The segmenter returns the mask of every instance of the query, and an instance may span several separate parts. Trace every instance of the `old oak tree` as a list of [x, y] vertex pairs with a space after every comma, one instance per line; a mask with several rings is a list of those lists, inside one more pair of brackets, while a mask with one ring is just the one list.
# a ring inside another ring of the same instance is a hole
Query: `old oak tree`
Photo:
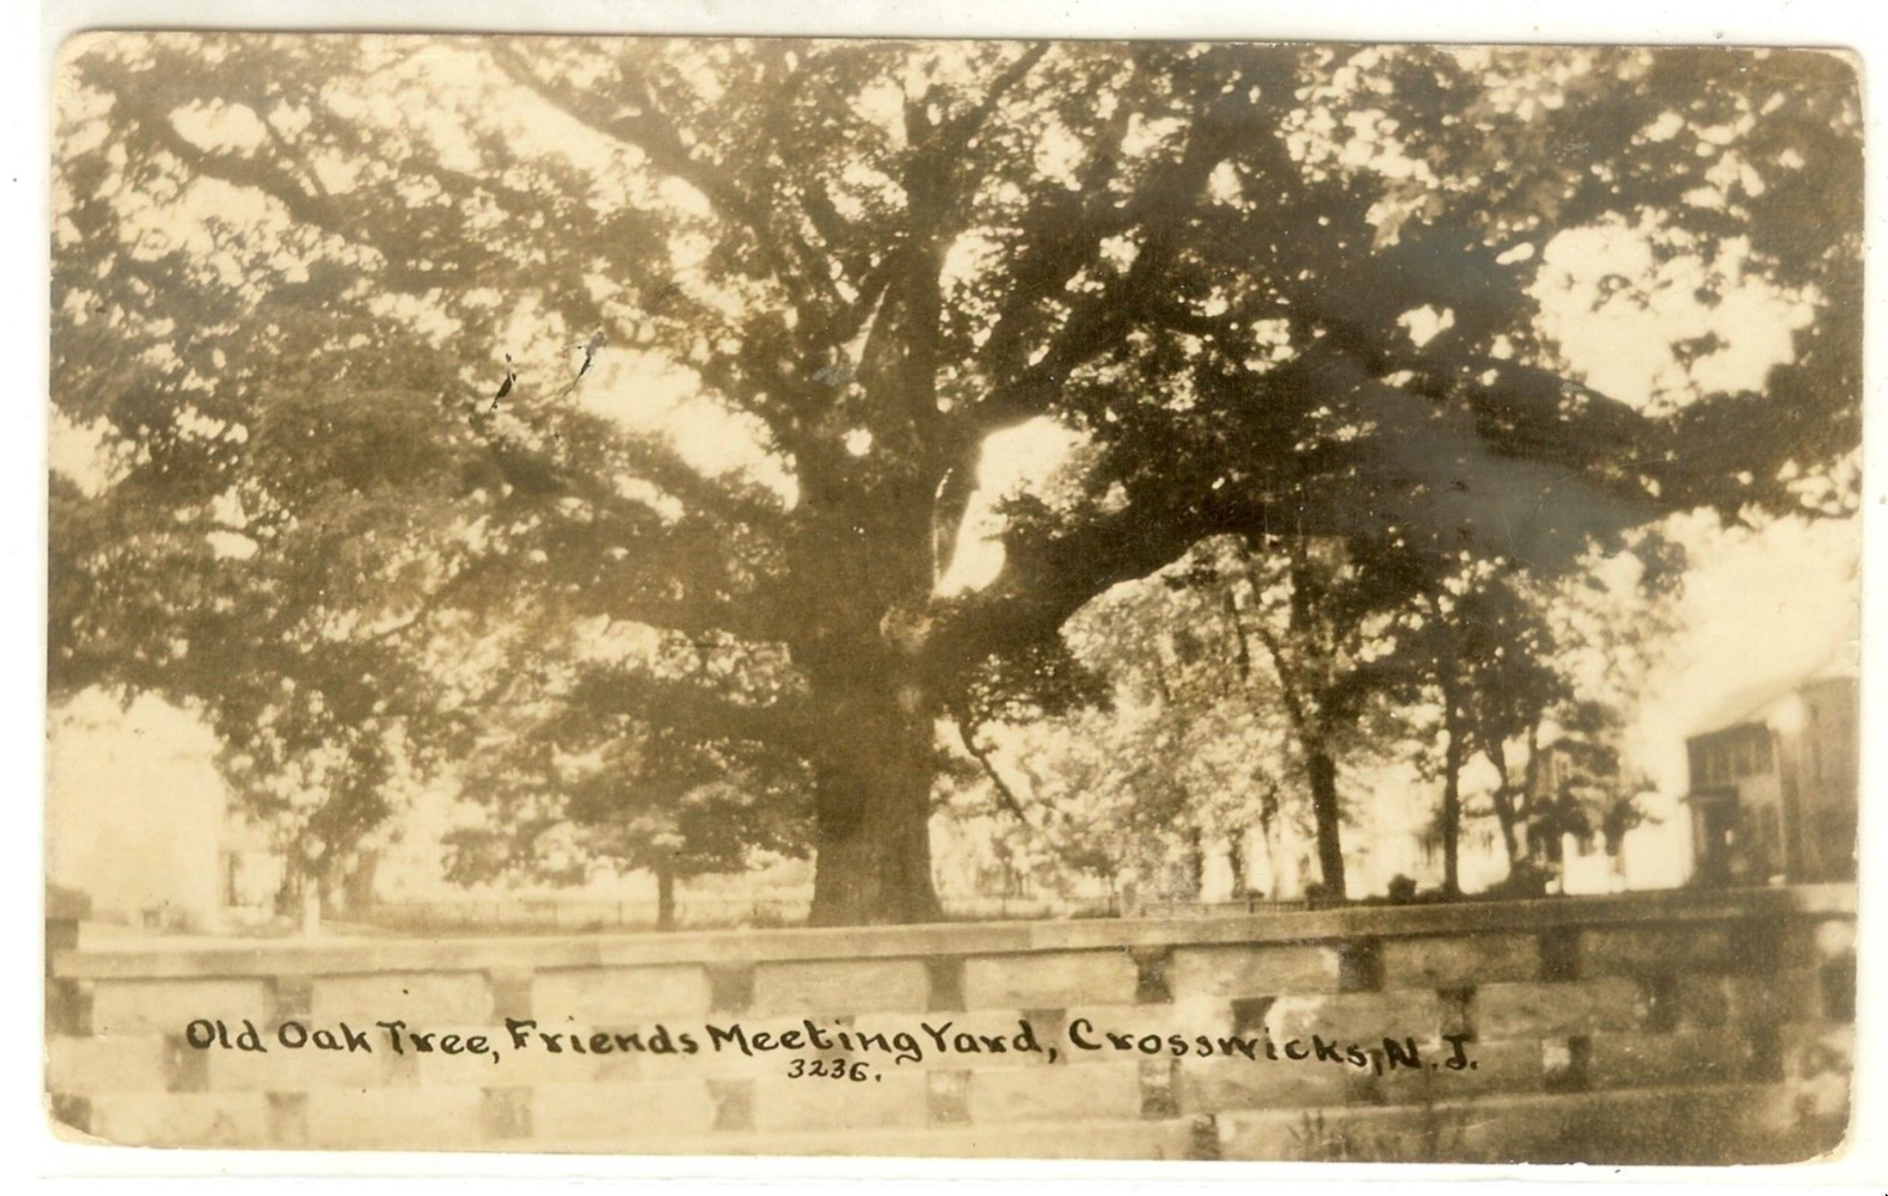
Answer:
[[[1804, 479], [1857, 444], [1859, 126], [1854, 72], [1835, 56], [1676, 51], [1441, 51], [1238, 46], [151, 35], [77, 40], [62, 60], [51, 378], [61, 425], [91, 437], [93, 473], [53, 480], [51, 658], [56, 693], [97, 685], [190, 703], [223, 737], [227, 772], [254, 802], [287, 818], [306, 874], [319, 875], [392, 811], [396, 780], [485, 758], [540, 783], [508, 816], [557, 820], [568, 793], [636, 860], [687, 837], [689, 802], [715, 806], [714, 833], [772, 801], [809, 804], [817, 923], [908, 921], [935, 916], [927, 827], [951, 719], [986, 704], [1070, 687], [1060, 628], [1090, 600], [1219, 536], [1419, 545], [1546, 572], [1674, 510], [1804, 507]], [[1757, 278], [1816, 307], [1764, 391], [1631, 406], [1569, 377], [1529, 290], [1547, 242], [1563, 229], [1629, 229], [1669, 256], [1696, 259], [1701, 296]], [[991, 436], [1051, 420], [1080, 438], [1057, 488], [1004, 506], [1001, 566], [983, 586], [944, 588]], [[752, 446], [741, 462], [711, 466], [645, 418], [636, 378], [678, 379], [698, 422]]]

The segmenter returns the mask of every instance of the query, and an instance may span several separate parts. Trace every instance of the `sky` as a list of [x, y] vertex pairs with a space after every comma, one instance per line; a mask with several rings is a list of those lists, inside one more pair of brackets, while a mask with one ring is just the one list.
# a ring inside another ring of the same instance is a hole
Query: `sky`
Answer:
[[[1669, 520], [1664, 530], [1686, 550], [1689, 566], [1675, 619], [1680, 630], [1651, 676], [1640, 714], [1627, 735], [1628, 752], [1668, 796], [1682, 794], [1686, 786], [1683, 736], [1706, 730], [1729, 696], [1814, 673], [1842, 653], [1855, 660], [1859, 621], [1860, 526], [1856, 519], [1772, 522], [1759, 530], [1722, 528], [1710, 514], [1694, 514]], [[1614, 227], [1564, 231], [1546, 246], [1535, 293], [1542, 306], [1542, 325], [1557, 339], [1569, 365], [1597, 390], [1646, 409], [1713, 391], [1761, 390], [1768, 369], [1791, 359], [1792, 333], [1809, 319], [1807, 304], [1753, 281], [1732, 289], [1712, 308], [1699, 303], [1694, 293], [1703, 276], [1684, 258], [1658, 265], [1643, 238], [1628, 229]], [[1673, 341], [1716, 333], [1726, 346], [1686, 367], [1672, 355]], [[1644, 305], [1625, 289], [1594, 307], [1602, 278], [1616, 274], [1645, 284]], [[1742, 258], [1733, 244], [1725, 269], [1735, 275]]]

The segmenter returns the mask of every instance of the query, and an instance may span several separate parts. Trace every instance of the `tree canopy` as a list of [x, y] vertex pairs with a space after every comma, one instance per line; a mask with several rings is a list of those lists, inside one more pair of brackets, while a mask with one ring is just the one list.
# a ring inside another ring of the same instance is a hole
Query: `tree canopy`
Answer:
[[[246, 793], [296, 809], [314, 861], [386, 815], [386, 776], [504, 755], [510, 792], [627, 807], [788, 786], [810, 805], [817, 921], [913, 920], [935, 914], [925, 828], [944, 751], [937, 729], [970, 699], [1052, 701], [1073, 683], [1062, 626], [1110, 587], [1163, 569], [1212, 536], [1288, 536], [1459, 553], [1548, 574], [1668, 513], [1850, 510], [1860, 396], [1860, 112], [1854, 67], [1830, 53], [1672, 49], [1454, 50], [1352, 47], [111, 34], [76, 40], [61, 61], [54, 243], [52, 391], [59, 417], [96, 444], [94, 477], [52, 484], [51, 668], [55, 693], [97, 684], [167, 694], [205, 710]], [[1553, 237], [1580, 228], [1644, 239], [1655, 266], [1614, 288], [1631, 302], [1686, 284], [1705, 307], [1758, 284], [1813, 310], [1760, 390], [1713, 388], [1713, 337], [1674, 344], [1671, 383], [1652, 396], [1608, 397], [1573, 374], [1540, 313], [1541, 262]], [[1003, 506], [1000, 570], [982, 587], [943, 589], [992, 436], [1040, 420], [1069, 429], [1079, 444], [1054, 485]], [[717, 464], [653, 421], [659, 379], [684, 396], [727, 452]], [[604, 797], [570, 768], [584, 753], [609, 763]]]

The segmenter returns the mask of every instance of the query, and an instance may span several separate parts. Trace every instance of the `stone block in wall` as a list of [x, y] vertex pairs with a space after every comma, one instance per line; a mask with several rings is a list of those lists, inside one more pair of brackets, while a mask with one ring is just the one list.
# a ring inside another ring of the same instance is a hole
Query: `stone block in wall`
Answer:
[[[1067, 1062], [1073, 1059], [1060, 1030], [1061, 1022], [1037, 1019], [1025, 1010], [980, 1009], [919, 1014], [870, 1013], [847, 1019], [816, 1019], [819, 1025], [844, 1029], [855, 1035], [880, 1035], [895, 1046], [898, 1033], [908, 1034], [923, 1056], [919, 1061], [896, 1064], [902, 1069], [943, 1070], [1032, 1067], [1049, 1066], [1049, 1047], [1057, 1048], [1059, 1061]], [[1002, 1039], [1005, 1049], [1000, 1053], [987, 1048], [971, 1053], [939, 1050], [924, 1025], [943, 1033], [954, 1045], [962, 1032]], [[851, 1058], [889, 1064], [894, 1056], [874, 1046], [853, 1051]], [[1019, 1037], [1025, 1044], [1033, 1039], [1043, 1050], [1034, 1052], [1016, 1047]], [[1031, 1037], [1022, 1037], [1023, 1020], [1030, 1019]], [[808, 1057], [818, 1057], [822, 1052], [811, 1052]]]
[[1674, 1029], [1706, 1029], [1730, 1024], [1733, 1010], [1732, 978], [1724, 974], [1678, 973], [1673, 976]]
[[727, 1134], [675, 1139], [662, 1144], [665, 1151], [688, 1155], [787, 1156], [860, 1156], [884, 1158], [1101, 1159], [1196, 1159], [1197, 1130], [1193, 1118], [1161, 1120], [1120, 1120], [1002, 1125], [938, 1125], [871, 1130], [805, 1131]]
[[1778, 1033], [1784, 1083], [1779, 1086], [1788, 1092], [1791, 1116], [1798, 1120], [1846, 1126], [1850, 1118], [1855, 1051], [1855, 1027], [1851, 1024], [1798, 1025], [1782, 1026]]
[[1824, 1016], [1824, 998], [1821, 972], [1811, 968], [1792, 968], [1761, 976], [1697, 974], [1680, 973], [1673, 979], [1678, 1028], [1708, 1028], [1726, 1025], [1748, 1027], [1819, 1022]]
[[1596, 979], [1553, 983], [1490, 984], [1477, 988], [1472, 1008], [1473, 1030], [1483, 1039], [1562, 1038], [1606, 1031], [1638, 1030], [1647, 1023], [1651, 1010], [1647, 995], [1639, 983], [1623, 975]]
[[1339, 986], [1339, 952], [1334, 946], [1319, 944], [1279, 944], [1176, 947], [1168, 971], [1174, 1001], [1257, 997], [1293, 993], [1335, 993]]
[[[608, 1083], [643, 1078], [637, 1056], [613, 1052], [606, 1054], [551, 1053], [542, 1049], [514, 1050], [502, 1025], [482, 1027], [477, 1031], [486, 1034], [500, 1054], [498, 1062], [479, 1056], [449, 1056], [437, 1053], [417, 1055], [390, 1072], [390, 1082], [406, 1082], [424, 1086], [507, 1086], [528, 1087], [536, 1084], [581, 1082]], [[566, 1034], [588, 1035], [596, 1032], [596, 1027], [568, 1023], [548, 1028]]]
[[1217, 1117], [1220, 1155], [1227, 1160], [1293, 1162], [1444, 1162], [1473, 1161], [1464, 1140], [1474, 1118], [1466, 1104], [1433, 1107], [1385, 1106], [1325, 1107], [1308, 1109], [1229, 1112]]
[[1533, 981], [1540, 976], [1539, 938], [1536, 934], [1512, 933], [1465, 934], [1385, 938], [1379, 949], [1383, 988], [1388, 989], [1432, 988], [1458, 988], [1496, 982]]
[[1452, 1055], [1446, 1046], [1441, 1052], [1425, 1048], [1420, 1067], [1388, 1069], [1373, 1079], [1376, 1092], [1382, 1102], [1396, 1104], [1448, 1101], [1498, 1094], [1539, 1093], [1544, 1086], [1543, 1045], [1535, 1039], [1476, 1041], [1463, 1047], [1474, 1066], [1458, 1070], [1434, 1066]]
[[1750, 1066], [1750, 1046], [1746, 1035], [1732, 1028], [1655, 1033], [1597, 1034], [1590, 1037], [1586, 1078], [1593, 1089], [1730, 1084], [1741, 1081]]
[[[1233, 1034], [1233, 1013], [1230, 1001], [1196, 999], [1156, 1005], [1082, 1005], [1069, 1007], [1063, 1022], [1061, 1053], [1073, 1062], [1144, 1057], [1150, 1055], [1172, 1057], [1171, 1037], [1179, 1036], [1191, 1051], [1198, 1036], [1219, 1037]], [[1144, 1040], [1150, 1035], [1159, 1040], [1155, 1050], [1148, 1053]]]
[[410, 1149], [423, 1146], [429, 1150], [469, 1145], [483, 1140], [485, 1098], [481, 1088], [469, 1085], [311, 1090], [306, 1096], [305, 1123], [310, 1146], [320, 1147]]
[[[676, 1058], [681, 1059], [678, 1030], [685, 1028], [701, 1048], [703, 1038], [699, 1023], [676, 1021], [609, 1027], [572, 1020], [560, 1020], [522, 1029], [529, 1045], [515, 1048], [504, 1024], [477, 1028], [499, 1053], [498, 1063], [469, 1056], [443, 1056], [436, 1053], [416, 1056], [413, 1082], [424, 1084], [475, 1083], [527, 1086], [538, 1083], [581, 1082], [606, 1083], [650, 1078], [644, 1060], [663, 1057], [630, 1049], [615, 1040], [616, 1034], [639, 1035], [638, 1041], [650, 1039], [659, 1024], [670, 1027], [669, 1043], [677, 1046]], [[690, 1074], [702, 1074], [705, 1069], [697, 1063], [690, 1068]], [[704, 1052], [687, 1057], [691, 1062], [707, 1058]], [[558, 1050], [550, 1049], [545, 1036], [556, 1042]]]
[[1186, 1159], [1195, 1157], [1193, 1124], [1189, 1119], [1158, 1120], [1101, 1120], [1052, 1124], [988, 1125], [931, 1131], [910, 1151], [872, 1151], [885, 1154], [905, 1153], [958, 1158], [1021, 1158], [1035, 1160], [1076, 1159]]
[[1266, 1029], [1281, 1051], [1289, 1040], [1308, 1040], [1314, 1035], [1369, 1047], [1381, 1045], [1382, 1038], [1415, 1038], [1419, 1043], [1440, 1039], [1444, 1014], [1443, 1003], [1436, 990], [1407, 990], [1390, 992], [1355, 993], [1320, 996], [1285, 996], [1273, 1003], [1266, 1017]]
[[169, 1089], [168, 1041], [161, 1033], [77, 1038], [53, 1036], [47, 1040], [47, 1090], [52, 1093], [81, 1096], [114, 1093], [159, 1093]]
[[394, 1079], [397, 1059], [387, 1046], [382, 1031], [375, 1030], [372, 1053], [316, 1050], [308, 1046], [291, 1052], [272, 1040], [267, 1053], [214, 1049], [198, 1052], [206, 1071], [206, 1085], [212, 1091], [305, 1091], [320, 1088], [355, 1089], [385, 1085]]
[[908, 1068], [874, 1067], [871, 1072], [877, 1077], [863, 1082], [825, 1077], [788, 1078], [783, 1074], [755, 1078], [752, 1088], [752, 1126], [758, 1132], [810, 1130], [836, 1131], [925, 1126], [929, 1117], [930, 1098], [926, 1072]]
[[716, 1107], [705, 1080], [690, 1081], [593, 1083], [578, 1082], [544, 1083], [532, 1087], [531, 1109], [532, 1140], [538, 1145], [632, 1143], [651, 1137], [710, 1132], [715, 1125]]
[[1560, 1095], [1505, 1095], [1421, 1105], [1230, 1112], [1217, 1117], [1221, 1156], [1225, 1159], [1279, 1161], [1559, 1163], [1676, 1165], [1776, 1161], [1807, 1157], [1814, 1143], [1795, 1128], [1780, 1128], [1766, 1111], [1776, 1103], [1768, 1087], [1735, 1086], [1598, 1092]]
[[482, 1094], [481, 1123], [481, 1138], [487, 1144], [522, 1143], [533, 1138], [532, 1113], [533, 1089], [524, 1086], [486, 1087]]
[[1813, 968], [1791, 968], [1760, 976], [1732, 976], [1727, 985], [1730, 1019], [1734, 1024], [1745, 1026], [1818, 1022], [1823, 1016], [1822, 984], [1820, 972]]
[[260, 1030], [268, 1031], [273, 1009], [268, 981], [255, 978], [100, 979], [94, 985], [90, 1028], [95, 1035], [151, 1034], [183, 1034], [191, 1021], [202, 1018], [221, 1019], [240, 1030], [243, 1019], [253, 1020]]
[[1722, 971], [1737, 963], [1738, 945], [1727, 922], [1702, 922], [1643, 926], [1614, 926], [1587, 928], [1580, 935], [1580, 973], [1583, 978], [1638, 974], [1650, 971]]
[[922, 959], [868, 959], [765, 963], [755, 966], [750, 1011], [758, 1016], [807, 1016], [892, 1011], [924, 1012], [929, 1006], [930, 973]]
[[[532, 1015], [546, 1024], [567, 1019], [596, 1024], [631, 1024], [668, 1017], [703, 1015], [709, 1010], [711, 991], [706, 969], [696, 965], [554, 969], [537, 973], [532, 982]], [[511, 1016], [511, 1011], [498, 1009], [498, 1017]]]
[[1055, 951], [1023, 954], [969, 957], [965, 962], [963, 981], [964, 1002], [968, 1010], [995, 1008], [1057, 1009], [1082, 1004], [1134, 1004], [1139, 984], [1139, 967], [1127, 950], [1104, 949], [1091, 951]]
[[1847, 1076], [1853, 1073], [1857, 1033], [1853, 1024], [1806, 1024], [1782, 1027], [1779, 1033], [1785, 1076], [1793, 1080], [1818, 1078], [1832, 1073]]
[[420, 1029], [443, 1023], [496, 1025], [491, 989], [484, 972], [388, 972], [317, 976], [310, 985], [311, 1021], [346, 1019], [358, 1024], [400, 1020]]
[[1567, 1102], [1575, 1113], [1566, 1136], [1540, 1161], [1630, 1165], [1706, 1165], [1736, 1163], [1774, 1163], [1800, 1161], [1832, 1147], [1840, 1138], [1839, 1126], [1798, 1119], [1783, 1085], [1737, 1085], [1601, 1091]]
[[[796, 1059], [808, 1062], [844, 1058], [877, 1067], [892, 1068], [898, 1051], [864, 1047], [848, 1053], [837, 1036], [841, 1031], [852, 1032], [866, 1020], [834, 1016], [766, 1018], [718, 1015], [686, 1030], [703, 1048], [697, 1055], [646, 1055], [639, 1057], [639, 1077], [666, 1078], [681, 1075], [698, 1075], [731, 1080], [786, 1073]], [[890, 1047], [897, 1032], [909, 1032], [930, 1061], [930, 1040], [918, 1030], [918, 1019], [909, 1015], [888, 1016], [881, 1022]], [[807, 1029], [810, 1020], [830, 1044], [822, 1049]], [[717, 1050], [710, 1027], [725, 1036]], [[741, 1035], [745, 1035], [751, 1055], [740, 1050]], [[908, 1069], [913, 1063], [895, 1064]]]
[[1617, 1090], [1529, 1097], [1501, 1097], [1467, 1102], [1469, 1121], [1457, 1141], [1467, 1162], [1512, 1162], [1674, 1165], [1761, 1161], [1770, 1147], [1758, 1141], [1742, 1142], [1754, 1108], [1749, 1088], [1737, 1087]]
[[1502, 1093], [1451, 1106], [1446, 1141], [1447, 1151], [1455, 1161], [1486, 1164], [1531, 1162], [1537, 1159], [1565, 1160], [1564, 1145], [1581, 1115], [1582, 1098], [1575, 1096], [1546, 1096], [1533, 1093]]
[[1058, 1121], [1140, 1117], [1142, 1109], [1140, 1061], [1126, 1060], [1081, 1067], [1051, 1067], [1046, 1069], [973, 1071], [969, 1077], [967, 1103], [971, 1121], [978, 1124], [1001, 1124], [1035, 1121]]
[[1214, 1114], [1235, 1110], [1302, 1107], [1344, 1104], [1349, 1068], [1326, 1063], [1274, 1061], [1262, 1057], [1255, 1061], [1240, 1057], [1191, 1058], [1180, 1061], [1178, 1072], [1180, 1114]]
[[270, 1145], [270, 1110], [267, 1096], [257, 1092], [182, 1092], [97, 1095], [91, 1099], [90, 1134], [119, 1145], [176, 1147], [254, 1147]]
[[1854, 956], [1856, 948], [1856, 925], [1854, 919], [1826, 919], [1816, 922], [1810, 936], [1817, 962], [1830, 962]]
[[1761, 929], [1761, 939], [1769, 944], [1773, 965], [1777, 968], [1812, 968], [1854, 957], [1856, 937], [1854, 917], [1846, 916], [1780, 918], [1757, 924]]

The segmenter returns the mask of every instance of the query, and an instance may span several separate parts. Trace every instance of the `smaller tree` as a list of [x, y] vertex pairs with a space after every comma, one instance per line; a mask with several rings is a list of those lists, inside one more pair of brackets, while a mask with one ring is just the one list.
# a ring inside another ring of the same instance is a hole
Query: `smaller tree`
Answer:
[[484, 825], [457, 828], [447, 834], [448, 879], [467, 884], [506, 878], [562, 884], [583, 883], [599, 865], [616, 873], [648, 871], [657, 881], [657, 930], [671, 930], [677, 925], [677, 884], [692, 877], [742, 870], [758, 855], [805, 856], [807, 807], [804, 786], [738, 763], [672, 768], [656, 773], [625, 757], [613, 749], [589, 760], [550, 766], [543, 776], [483, 770], [471, 782], [489, 818]]
[[[455, 829], [448, 837], [448, 879], [469, 884], [506, 877], [559, 884], [580, 883], [597, 867], [651, 873], [657, 882], [657, 928], [674, 928], [677, 884], [691, 877], [741, 870], [758, 854], [804, 856], [810, 848], [810, 778], [799, 755], [745, 734], [744, 726], [708, 715], [733, 708], [714, 700], [714, 691], [751, 694], [778, 684], [779, 663], [761, 655], [738, 653], [708, 639], [698, 643], [638, 635], [612, 641], [608, 628], [593, 629], [580, 663], [500, 682], [501, 695], [484, 704], [494, 746], [464, 771], [461, 791], [483, 811], [483, 824]], [[646, 688], [664, 686], [680, 675], [693, 679], [677, 696], [706, 695], [698, 706], [672, 709], [669, 721], [641, 718]], [[634, 656], [640, 673], [632, 680], [617, 666]]]
[[1340, 900], [1347, 895], [1339, 782], [1340, 762], [1384, 741], [1380, 718], [1389, 697], [1407, 684], [1408, 666], [1395, 641], [1395, 617], [1422, 584], [1399, 534], [1393, 531], [1343, 540], [1291, 534], [1219, 541], [1215, 556], [1198, 558], [1190, 576], [1194, 584], [1210, 584], [1227, 575], [1240, 580], [1232, 616], [1241, 660], [1252, 659], [1251, 640], [1262, 646], [1305, 774], [1316, 833], [1323, 896]]
[[[1488, 759], [1498, 774], [1490, 805], [1501, 828], [1510, 868], [1525, 855], [1517, 795], [1508, 773], [1508, 741], [1541, 717], [1563, 689], [1532, 583], [1524, 573], [1507, 562], [1480, 560], [1465, 552], [1430, 558], [1428, 578], [1396, 622], [1394, 637], [1406, 670], [1400, 699], [1435, 709], [1433, 733], [1418, 736], [1415, 757], [1419, 772], [1441, 784], [1441, 797], [1433, 831], [1444, 857], [1444, 894], [1460, 895], [1460, 840], [1465, 814], [1461, 783], [1464, 768], [1477, 753]], [[1440, 751], [1427, 746], [1439, 737]]]
[[1557, 758], [1549, 783], [1541, 784], [1528, 811], [1528, 832], [1536, 853], [1559, 865], [1561, 844], [1565, 836], [1603, 840], [1607, 854], [1619, 859], [1626, 833], [1650, 819], [1644, 799], [1654, 787], [1643, 777], [1625, 774], [1619, 743], [1624, 724], [1619, 709], [1597, 701], [1589, 700], [1573, 702], [1561, 710], [1560, 737], [1549, 749]]
[[1461, 827], [1459, 769], [1477, 752], [1492, 766], [1496, 779], [1490, 798], [1512, 874], [1525, 886], [1545, 843], [1559, 844], [1559, 833], [1588, 834], [1615, 797], [1583, 793], [1576, 799], [1554, 794], [1540, 771], [1551, 743], [1564, 740], [1572, 751], [1605, 750], [1613, 762], [1603, 770], [1609, 794], [1617, 786], [1622, 734], [1673, 629], [1673, 606], [1682, 577], [1683, 552], [1655, 531], [1635, 535], [1617, 554], [1602, 556], [1596, 550], [1563, 575], [1546, 579], [1505, 562], [1467, 559], [1421, 602], [1428, 616], [1414, 638], [1442, 710], [1453, 718], [1447, 757], [1436, 772], [1446, 781], [1439, 827], [1448, 860]]

